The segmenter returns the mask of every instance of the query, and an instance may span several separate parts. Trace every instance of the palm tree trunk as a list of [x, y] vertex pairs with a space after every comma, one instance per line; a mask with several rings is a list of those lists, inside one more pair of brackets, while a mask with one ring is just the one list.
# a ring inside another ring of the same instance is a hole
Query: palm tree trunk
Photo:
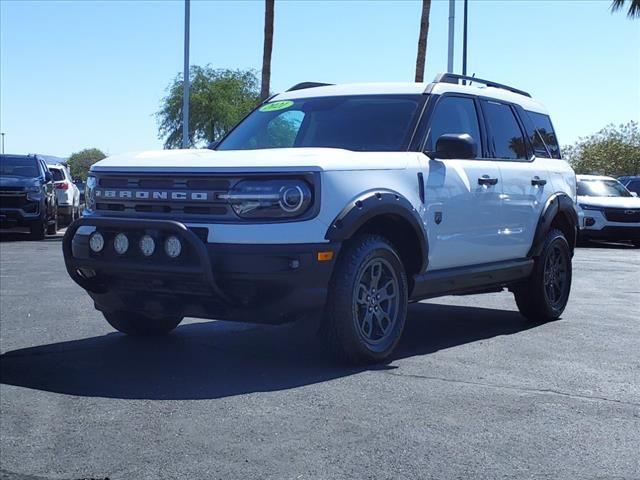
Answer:
[[423, 82], [424, 78], [425, 63], [426, 59], [427, 41], [429, 26], [429, 17], [431, 4], [431, 0], [422, 0], [422, 11], [418, 44], [415, 79], [416, 82]]
[[275, 0], [265, 0], [265, 14], [264, 37], [263, 61], [262, 68], [261, 99], [264, 100], [269, 97], [270, 91], [271, 61], [273, 41], [274, 11], [274, 6]]

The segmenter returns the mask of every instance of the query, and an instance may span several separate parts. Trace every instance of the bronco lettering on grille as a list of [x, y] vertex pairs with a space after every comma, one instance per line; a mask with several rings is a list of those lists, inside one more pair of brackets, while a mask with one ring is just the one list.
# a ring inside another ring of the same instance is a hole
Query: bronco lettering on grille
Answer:
[[97, 189], [95, 193], [96, 198], [115, 199], [125, 199], [148, 200], [154, 201], [161, 200], [192, 201], [209, 201], [214, 199], [214, 192], [196, 192], [176, 190], [169, 190], [157, 191], [145, 190]]

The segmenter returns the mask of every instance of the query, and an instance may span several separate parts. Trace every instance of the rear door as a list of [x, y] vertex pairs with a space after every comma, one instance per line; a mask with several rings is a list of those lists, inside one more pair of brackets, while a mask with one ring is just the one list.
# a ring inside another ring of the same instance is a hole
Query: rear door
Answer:
[[[487, 125], [491, 154], [498, 163], [503, 183], [502, 188], [502, 219], [497, 240], [505, 259], [525, 258], [532, 244], [540, 215], [546, 201], [553, 189], [543, 160], [537, 159], [531, 143], [531, 139], [526, 135], [526, 128], [517, 107], [510, 104], [484, 98], [481, 102], [483, 112]], [[542, 150], [546, 150], [543, 144]], [[544, 155], [549, 156], [547, 151]]]
[[429, 271], [491, 262], [502, 259], [503, 255], [497, 245], [500, 216], [501, 179], [499, 169], [495, 160], [486, 158], [484, 132], [480, 119], [477, 101], [471, 96], [446, 94], [438, 98], [430, 116], [424, 152], [435, 152], [437, 139], [444, 134], [469, 134], [477, 143], [477, 154], [475, 159], [436, 159], [432, 153], [425, 157], [425, 209], [423, 213], [429, 241]]

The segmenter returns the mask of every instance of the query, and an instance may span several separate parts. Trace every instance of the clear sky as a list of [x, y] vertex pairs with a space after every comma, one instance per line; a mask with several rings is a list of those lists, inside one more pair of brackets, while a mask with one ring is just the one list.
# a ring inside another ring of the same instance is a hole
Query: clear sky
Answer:
[[[183, 69], [183, 1], [38, 1], [0, 0], [0, 127], [5, 136], [7, 154], [33, 152], [63, 156], [86, 147], [99, 147], [109, 154], [162, 147], [155, 116], [170, 80]], [[609, 14], [610, 0], [470, 0], [468, 72], [529, 91], [549, 108], [562, 144], [597, 131], [606, 124], [640, 120], [640, 20], [629, 20], [624, 12]], [[281, 91], [300, 81], [352, 82], [413, 80], [421, 4], [417, 1], [276, 1], [275, 29], [272, 68], [272, 91]], [[260, 69], [262, 54], [264, 1], [191, 1], [191, 63], [223, 68]], [[431, 11], [425, 79], [430, 80], [437, 72], [446, 70], [448, 1], [434, 0]], [[462, 2], [457, 1], [456, 72], [461, 72]]]

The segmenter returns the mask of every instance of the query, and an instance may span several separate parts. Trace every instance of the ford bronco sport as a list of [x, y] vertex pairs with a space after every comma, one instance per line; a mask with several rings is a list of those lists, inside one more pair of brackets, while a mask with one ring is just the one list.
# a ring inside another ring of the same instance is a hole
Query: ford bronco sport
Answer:
[[185, 316], [280, 324], [315, 312], [322, 315], [321, 331], [329, 348], [346, 362], [379, 362], [390, 356], [402, 334], [409, 302], [450, 294], [472, 294], [510, 289], [523, 316], [535, 323], [559, 318], [569, 298], [577, 227], [575, 174], [561, 156], [553, 127], [546, 110], [525, 92], [494, 82], [442, 73], [431, 83], [333, 85], [303, 83], [265, 101], [224, 137], [214, 150], [170, 150], [111, 157], [93, 165], [86, 186], [86, 215], [67, 230], [63, 244], [66, 267], [72, 278], [87, 291], [110, 324], [119, 331], [136, 335], [161, 334], [173, 330]]

